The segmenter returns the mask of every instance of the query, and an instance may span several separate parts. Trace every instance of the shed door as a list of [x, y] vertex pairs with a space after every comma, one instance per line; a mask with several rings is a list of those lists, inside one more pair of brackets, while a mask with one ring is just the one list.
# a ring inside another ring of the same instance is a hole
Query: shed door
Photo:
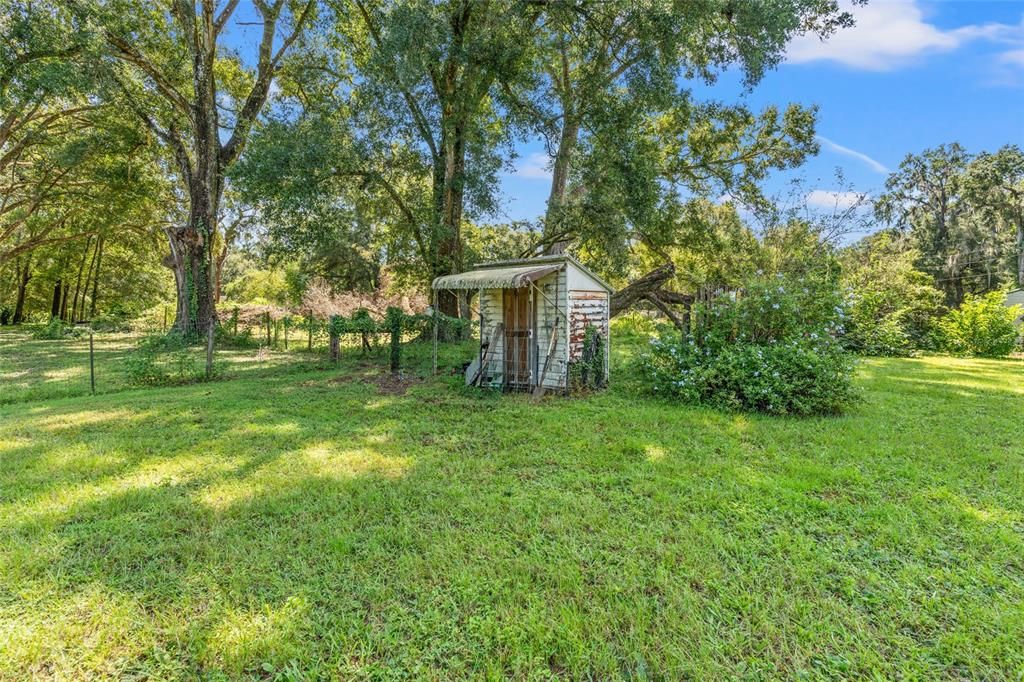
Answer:
[[506, 384], [512, 387], [528, 387], [530, 383], [529, 354], [530, 331], [533, 326], [530, 319], [529, 288], [504, 290], [504, 363]]

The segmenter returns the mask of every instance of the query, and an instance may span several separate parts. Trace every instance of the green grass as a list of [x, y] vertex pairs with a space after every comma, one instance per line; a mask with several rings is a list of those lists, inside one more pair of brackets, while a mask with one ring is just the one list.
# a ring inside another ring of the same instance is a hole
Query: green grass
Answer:
[[[88, 336], [58, 340], [38, 340], [31, 337], [38, 326], [26, 325], [19, 327], [0, 328], [0, 405], [28, 401], [87, 395], [91, 393]], [[306, 335], [292, 331], [291, 351], [283, 351], [283, 339], [279, 339], [277, 346], [260, 354], [258, 347], [217, 347], [215, 351], [216, 369], [222, 378], [231, 379], [279, 374], [283, 372], [305, 371], [328, 366], [326, 339], [316, 338], [313, 353], [306, 353]], [[135, 387], [125, 372], [124, 359], [144, 336], [138, 333], [96, 333], [94, 337], [94, 369], [96, 393], [120, 392]], [[361, 353], [355, 338], [345, 337], [342, 349], [341, 369], [386, 363], [386, 348], [378, 344], [369, 355]], [[201, 371], [205, 365], [205, 349], [197, 346], [193, 352], [196, 371]], [[422, 348], [417, 350], [421, 366], [425, 356]]]
[[[456, 377], [429, 379], [400, 396], [379, 393], [372, 364], [353, 359], [340, 370], [290, 366], [221, 382], [0, 406], [0, 678], [264, 679], [369, 678], [835, 678], [1019, 678], [1024, 668], [1024, 363], [936, 358], [866, 361], [858, 374], [865, 400], [844, 418], [769, 419], [675, 406], [643, 399], [623, 367], [633, 347], [615, 338], [612, 390], [576, 399], [498, 396], [462, 389]], [[423, 369], [430, 353], [416, 346], [409, 360]]]

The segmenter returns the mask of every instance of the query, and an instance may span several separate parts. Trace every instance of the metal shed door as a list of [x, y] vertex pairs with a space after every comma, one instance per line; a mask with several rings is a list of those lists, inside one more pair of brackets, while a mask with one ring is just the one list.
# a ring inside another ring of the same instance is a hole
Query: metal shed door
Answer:
[[526, 287], [521, 289], [505, 289], [503, 306], [504, 328], [504, 364], [506, 385], [511, 388], [526, 388], [530, 387], [529, 348], [532, 325], [530, 319], [529, 291]]

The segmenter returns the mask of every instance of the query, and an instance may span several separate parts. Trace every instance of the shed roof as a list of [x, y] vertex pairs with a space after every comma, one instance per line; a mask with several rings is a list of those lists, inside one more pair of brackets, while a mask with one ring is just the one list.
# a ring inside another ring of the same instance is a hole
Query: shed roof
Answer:
[[432, 288], [453, 290], [464, 289], [474, 290], [485, 288], [520, 288], [562, 268], [564, 264], [539, 263], [541, 264], [476, 269], [463, 273], [438, 277], [432, 282]]
[[568, 263], [580, 269], [611, 292], [612, 288], [602, 279], [596, 275], [569, 254], [560, 254], [522, 259], [490, 262], [479, 265], [474, 269], [463, 273], [438, 277], [432, 283], [432, 289], [518, 288], [524, 286], [562, 268]]

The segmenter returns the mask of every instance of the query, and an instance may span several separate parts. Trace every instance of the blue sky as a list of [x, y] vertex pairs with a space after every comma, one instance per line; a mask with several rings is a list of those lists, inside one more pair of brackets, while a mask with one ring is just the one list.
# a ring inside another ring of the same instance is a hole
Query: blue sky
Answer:
[[[841, 168], [849, 184], [859, 192], [875, 192], [883, 186], [887, 171], [896, 168], [905, 155], [957, 140], [971, 151], [993, 150], [1009, 142], [1024, 145], [1024, 0], [966, 0], [935, 2], [920, 0], [871, 0], [867, 6], [851, 8], [858, 24], [823, 44], [815, 38], [800, 38], [789, 46], [786, 62], [765, 77], [752, 92], [744, 92], [738, 73], [727, 73], [712, 87], [694, 87], [700, 95], [728, 102], [744, 101], [756, 110], [772, 103], [782, 107], [791, 102], [819, 105], [820, 154], [795, 173], [777, 174], [766, 183], [768, 192], [782, 192], [795, 174], [804, 179], [814, 201], [829, 209], [849, 199], [836, 193], [835, 168]], [[549, 186], [543, 147], [535, 142], [521, 144], [515, 169], [502, 179], [506, 199], [503, 220], [533, 219], [542, 214]]]
[[[849, 185], [858, 192], [873, 193], [881, 189], [887, 175], [906, 155], [956, 140], [973, 152], [995, 149], [1010, 142], [1024, 146], [1024, 0], [870, 0], [866, 6], [849, 7], [858, 24], [823, 43], [810, 35], [796, 40], [788, 47], [786, 60], [750, 92], [744, 90], [738, 72], [726, 72], [713, 87], [690, 83], [700, 97], [730, 102], [743, 102], [756, 110], [773, 103], [781, 108], [791, 102], [818, 106], [821, 152], [796, 172], [774, 174], [766, 183], [768, 193], [784, 193], [794, 177], [802, 178], [812, 198], [827, 211], [850, 199], [836, 193], [835, 170], [841, 168]], [[502, 176], [503, 210], [491, 220], [532, 220], [543, 214], [549, 187], [548, 159], [539, 140], [518, 144], [514, 168]], [[258, 28], [243, 23], [256, 17], [253, 9], [243, 2], [229, 28], [228, 43], [247, 56], [258, 40]]]

